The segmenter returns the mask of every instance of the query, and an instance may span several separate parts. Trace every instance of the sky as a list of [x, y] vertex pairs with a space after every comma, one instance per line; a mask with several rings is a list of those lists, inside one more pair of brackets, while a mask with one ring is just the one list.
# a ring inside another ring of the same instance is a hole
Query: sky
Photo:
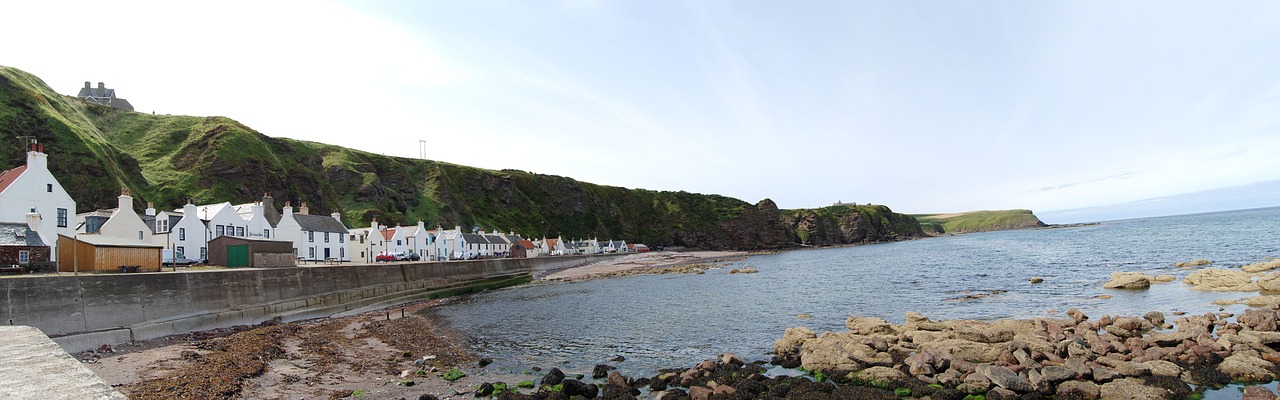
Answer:
[[707, 0], [703, 1], [492, 0], [456, 1], [231, 1], [215, 2], [19, 2], [5, 6], [13, 16], [0, 25], [0, 64], [34, 73], [60, 93], [74, 95], [85, 81], [103, 82], [144, 113], [229, 116], [269, 136], [309, 140], [404, 157], [430, 159], [491, 169], [515, 169], [622, 187], [721, 194], [753, 202], [769, 197], [783, 208], [822, 207], [838, 201], [883, 204], [906, 214], [1021, 208], [1039, 211], [1083, 209], [1280, 179], [1280, 3], [1265, 1], [952, 1], [948, 2]]

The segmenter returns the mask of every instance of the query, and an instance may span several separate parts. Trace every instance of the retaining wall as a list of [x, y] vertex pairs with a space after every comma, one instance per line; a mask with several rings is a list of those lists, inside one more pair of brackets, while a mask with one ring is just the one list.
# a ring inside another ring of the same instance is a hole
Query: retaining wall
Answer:
[[148, 339], [179, 333], [273, 320], [282, 321], [328, 316], [353, 309], [406, 298], [402, 294], [530, 275], [539, 271], [566, 268], [595, 261], [603, 255], [517, 259], [274, 268], [123, 274], [93, 274], [74, 276], [46, 276], [0, 279], [0, 324], [35, 326], [72, 353], [104, 344]]

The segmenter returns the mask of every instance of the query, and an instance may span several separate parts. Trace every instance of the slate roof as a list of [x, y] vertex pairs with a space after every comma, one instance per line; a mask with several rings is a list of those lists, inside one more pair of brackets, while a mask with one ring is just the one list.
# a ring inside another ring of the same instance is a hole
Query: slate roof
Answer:
[[36, 232], [30, 230], [28, 225], [24, 223], [0, 223], [0, 245], [5, 246], [24, 246], [45, 247], [47, 246]]
[[347, 233], [348, 229], [339, 221], [330, 216], [311, 215], [301, 214], [294, 214], [293, 217], [301, 227], [303, 231], [328, 232]]
[[477, 244], [488, 244], [489, 242], [483, 235], [475, 234], [463, 233], [462, 236], [464, 241]]
[[[139, 216], [143, 221], [146, 226], [152, 231], [150, 232], [156, 233], [156, 224], [157, 216], [152, 216], [143, 214]], [[169, 219], [169, 229], [173, 230], [175, 225], [181, 220], [182, 216], [181, 214], [173, 215], [175, 214], [167, 214]]]
[[0, 192], [2, 192], [27, 170], [27, 165], [22, 165], [6, 171], [0, 175]]

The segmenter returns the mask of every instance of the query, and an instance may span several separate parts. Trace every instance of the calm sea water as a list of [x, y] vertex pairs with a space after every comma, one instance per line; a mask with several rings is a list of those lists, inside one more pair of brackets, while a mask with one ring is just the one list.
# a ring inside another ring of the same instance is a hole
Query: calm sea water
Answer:
[[[1102, 285], [1113, 271], [1139, 271], [1185, 277], [1191, 271], [1173, 267], [1174, 262], [1206, 259], [1215, 261], [1214, 267], [1234, 267], [1280, 256], [1280, 208], [1263, 209], [1113, 222], [1088, 227], [984, 233], [855, 247], [795, 251], [751, 257], [728, 267], [756, 267], [759, 274], [729, 275], [726, 270], [712, 270], [703, 275], [656, 275], [615, 278], [573, 283], [534, 284], [460, 297], [427, 311], [429, 317], [467, 334], [477, 350], [497, 360], [495, 367], [521, 371], [536, 366], [589, 374], [592, 366], [621, 354], [627, 361], [612, 363], [625, 373], [648, 374], [659, 368], [687, 366], [728, 351], [750, 359], [767, 359], [773, 343], [787, 327], [806, 326], [818, 331], [843, 331], [847, 316], [875, 316], [902, 323], [906, 311], [918, 311], [933, 319], [1062, 317], [1066, 309], [1075, 307], [1096, 318], [1102, 314], [1140, 315], [1148, 311], [1218, 312], [1212, 300], [1244, 298], [1255, 293], [1194, 292], [1181, 282], [1157, 284], [1144, 291], [1105, 290]], [[995, 291], [1004, 292], [967, 301], [959, 298]], [[1044, 277], [1044, 284], [1029, 284], [1029, 277]], [[1240, 312], [1244, 306], [1228, 306], [1225, 311]]]

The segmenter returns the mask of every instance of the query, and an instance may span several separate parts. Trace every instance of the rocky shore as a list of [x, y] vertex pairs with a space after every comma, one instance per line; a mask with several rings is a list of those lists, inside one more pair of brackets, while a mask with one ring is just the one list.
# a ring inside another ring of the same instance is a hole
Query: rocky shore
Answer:
[[692, 251], [690, 252], [662, 252], [626, 255], [615, 259], [555, 272], [541, 278], [545, 281], [577, 281], [613, 277], [650, 274], [702, 274], [707, 269], [723, 267], [727, 263], [742, 260], [751, 253], [735, 251]]

